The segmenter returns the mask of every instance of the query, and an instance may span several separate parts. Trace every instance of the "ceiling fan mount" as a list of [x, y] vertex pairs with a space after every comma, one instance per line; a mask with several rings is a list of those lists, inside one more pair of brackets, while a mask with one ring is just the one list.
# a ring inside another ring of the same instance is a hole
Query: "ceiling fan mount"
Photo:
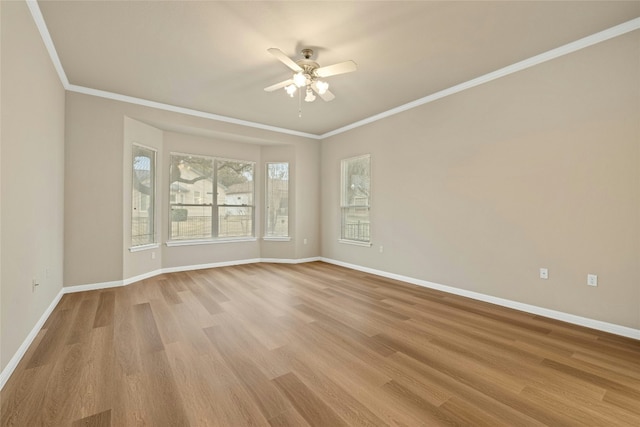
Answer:
[[316, 98], [314, 93], [318, 94], [324, 101], [332, 101], [335, 97], [328, 89], [328, 83], [320, 79], [357, 70], [357, 64], [351, 60], [328, 66], [322, 67], [316, 62], [310, 59], [314, 53], [312, 49], [307, 48], [300, 50], [303, 58], [295, 61], [288, 57], [279, 48], [271, 48], [267, 50], [275, 57], [293, 71], [293, 76], [289, 79], [267, 87], [263, 90], [270, 92], [283, 88], [291, 98], [297, 90], [306, 87], [306, 93], [305, 102], [313, 102]]
[[301, 50], [301, 54], [305, 57], [304, 58], [308, 60], [313, 54], [313, 50], [308, 48], [306, 48]]

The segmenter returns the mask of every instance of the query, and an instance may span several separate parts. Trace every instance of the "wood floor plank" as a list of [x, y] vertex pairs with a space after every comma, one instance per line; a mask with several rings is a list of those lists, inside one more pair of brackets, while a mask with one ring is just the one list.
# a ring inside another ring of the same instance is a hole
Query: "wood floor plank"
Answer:
[[[502, 420], [508, 425], [515, 425], [540, 426], [544, 424], [518, 411], [500, 400], [486, 394], [481, 390], [433, 367], [428, 364], [419, 361], [399, 352], [392, 355], [388, 358], [392, 360], [404, 370], [409, 370], [414, 373], [415, 377], [426, 384], [436, 385], [448, 391], [452, 397], [460, 399], [469, 404], [483, 408], [490, 413]], [[403, 382], [403, 378], [399, 377], [396, 381]], [[405, 381], [405, 386], [409, 386]], [[450, 402], [450, 399], [444, 403]]]
[[101, 292], [99, 298], [93, 325], [94, 328], [106, 326], [111, 324], [113, 320], [114, 309], [115, 299], [115, 291], [111, 290]]
[[95, 414], [89, 416], [73, 422], [72, 427], [111, 427], [111, 410], [107, 410], [102, 412]]
[[147, 303], [137, 304], [134, 307], [134, 320], [138, 338], [140, 345], [140, 349], [141, 353], [151, 353], [164, 350], [164, 345], [160, 336], [154, 316], [149, 303]]
[[388, 396], [390, 400], [396, 404], [400, 405], [406, 410], [413, 413], [422, 420], [426, 425], [437, 426], [451, 425], [455, 424], [455, 420], [437, 406], [427, 401], [421, 395], [417, 394], [392, 379], [382, 387], [383, 392]]
[[283, 412], [289, 410], [291, 406], [269, 379], [264, 375], [247, 355], [239, 354], [234, 351], [234, 338], [228, 334], [220, 327], [207, 328], [205, 332], [214, 344], [230, 368], [241, 381], [266, 419], [270, 419], [276, 417]]
[[78, 310], [72, 324], [66, 343], [68, 345], [81, 342], [86, 342], [92, 329], [99, 303], [99, 298], [87, 298], [80, 301]]
[[335, 412], [292, 373], [288, 373], [273, 380], [276, 384], [293, 404], [295, 408], [310, 426], [333, 426], [338, 427], [347, 425]]
[[158, 286], [167, 304], [178, 304], [182, 302], [182, 301], [175, 288], [170, 281], [166, 279], [158, 280]]
[[369, 386], [368, 379], [357, 372], [343, 370], [341, 366], [327, 358], [315, 347], [298, 342], [294, 342], [286, 347], [275, 350], [294, 364], [297, 358], [315, 372], [321, 372], [343, 389], [348, 390], [354, 399], [361, 403], [378, 418], [383, 420], [387, 425], [398, 426], [407, 426], [422, 425], [421, 420], [395, 406], [388, 404], [388, 398], [381, 393], [379, 387]]
[[67, 339], [67, 333], [71, 327], [72, 318], [75, 310], [72, 308], [63, 310], [57, 311], [51, 315], [55, 318], [48, 326], [44, 335], [32, 354], [26, 367], [27, 369], [50, 364], [55, 362], [55, 358], [62, 350]]
[[188, 417], [185, 410], [184, 405], [175, 380], [173, 371], [164, 350], [160, 351], [152, 352], [146, 354], [141, 377], [143, 390], [147, 391], [142, 399], [145, 404], [145, 409], [148, 414], [152, 425], [189, 426]]
[[225, 418], [223, 413], [213, 399], [217, 397], [224, 386], [232, 384], [237, 380], [231, 374], [219, 355], [213, 353], [206, 357], [179, 343], [173, 343], [166, 346], [167, 357], [172, 369], [177, 388], [182, 399], [190, 424], [195, 426], [218, 425], [223, 425]]
[[278, 416], [268, 420], [271, 427], [306, 427], [310, 426], [295, 409], [291, 409], [278, 415]]
[[613, 335], [325, 263], [313, 262], [301, 264], [254, 264], [164, 274], [122, 287], [64, 295], [0, 393], [0, 426], [300, 426], [432, 426], [438, 425], [543, 426], [577, 425], [640, 426], [640, 341]]
[[387, 424], [377, 416], [349, 392], [318, 370], [312, 368], [304, 363], [297, 357], [290, 354], [290, 359], [292, 368], [297, 377], [326, 402], [343, 419], [350, 425], [355, 426], [382, 426]]

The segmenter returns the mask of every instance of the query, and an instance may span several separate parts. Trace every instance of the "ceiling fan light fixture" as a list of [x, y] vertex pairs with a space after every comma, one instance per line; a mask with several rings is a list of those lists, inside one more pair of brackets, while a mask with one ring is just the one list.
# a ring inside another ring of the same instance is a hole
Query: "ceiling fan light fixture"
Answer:
[[294, 84], [290, 84], [284, 88], [287, 93], [290, 97], [293, 97], [297, 89], [296, 85]]
[[322, 67], [316, 62], [312, 60], [313, 50], [304, 48], [301, 52], [304, 58], [296, 61], [290, 58], [277, 48], [271, 48], [267, 51], [293, 72], [289, 79], [269, 86], [263, 89], [267, 92], [272, 92], [283, 87], [289, 96], [293, 97], [296, 91], [300, 88], [299, 97], [299, 101], [302, 102], [302, 90], [305, 90], [305, 102], [313, 102], [318, 95], [323, 101], [328, 102], [335, 99], [335, 95], [328, 90], [329, 84], [322, 79], [336, 75], [349, 73], [357, 70], [357, 64], [351, 60]]
[[315, 101], [316, 97], [315, 96], [309, 87], [308, 86], [306, 93], [305, 101], [307, 102], [311, 102]]
[[329, 84], [326, 82], [318, 80], [316, 83], [316, 87], [319, 94], [322, 95], [326, 93], [329, 87]]
[[293, 80], [295, 85], [300, 88], [306, 85], [307, 81], [307, 77], [304, 73], [300, 72], [295, 74], [294, 73]]

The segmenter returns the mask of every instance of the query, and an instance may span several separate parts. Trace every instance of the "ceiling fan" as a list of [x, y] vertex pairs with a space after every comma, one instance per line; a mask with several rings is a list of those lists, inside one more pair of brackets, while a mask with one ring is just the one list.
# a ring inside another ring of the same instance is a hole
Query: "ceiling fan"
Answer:
[[267, 87], [263, 90], [271, 92], [284, 87], [288, 95], [293, 97], [298, 88], [302, 90], [306, 86], [306, 91], [305, 102], [313, 102], [316, 98], [314, 92], [318, 94], [324, 101], [330, 101], [336, 97], [328, 90], [329, 84], [321, 79], [335, 75], [352, 72], [357, 70], [357, 64], [351, 60], [323, 67], [320, 67], [318, 63], [312, 60], [313, 50], [308, 48], [302, 49], [301, 54], [305, 58], [295, 61], [290, 58], [277, 48], [271, 48], [267, 50], [277, 59], [290, 68], [293, 72], [292, 78]]

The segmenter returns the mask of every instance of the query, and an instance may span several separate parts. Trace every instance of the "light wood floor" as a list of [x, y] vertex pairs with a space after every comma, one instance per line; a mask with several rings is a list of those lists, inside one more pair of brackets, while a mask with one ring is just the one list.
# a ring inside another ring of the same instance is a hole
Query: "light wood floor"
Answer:
[[127, 287], [65, 295], [1, 393], [1, 425], [34, 426], [285, 426], [398, 425], [615, 426], [640, 426], [640, 342], [599, 332], [318, 262], [298, 265], [258, 264], [162, 275]]

